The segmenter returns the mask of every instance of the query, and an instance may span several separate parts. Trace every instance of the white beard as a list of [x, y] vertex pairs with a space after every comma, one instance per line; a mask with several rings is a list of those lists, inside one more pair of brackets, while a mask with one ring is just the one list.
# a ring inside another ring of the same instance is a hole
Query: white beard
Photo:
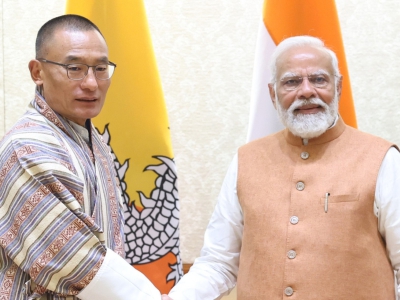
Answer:
[[[324, 133], [334, 122], [338, 112], [338, 96], [336, 92], [332, 101], [329, 105], [320, 99], [318, 98], [313, 98], [305, 100], [296, 99], [286, 111], [281, 105], [279, 99], [277, 99], [277, 109], [278, 115], [283, 125], [289, 129], [294, 135], [305, 139], [309, 139], [317, 137]], [[309, 104], [315, 104], [322, 107], [324, 111], [314, 114], [303, 114], [299, 113], [295, 116], [294, 110]]]

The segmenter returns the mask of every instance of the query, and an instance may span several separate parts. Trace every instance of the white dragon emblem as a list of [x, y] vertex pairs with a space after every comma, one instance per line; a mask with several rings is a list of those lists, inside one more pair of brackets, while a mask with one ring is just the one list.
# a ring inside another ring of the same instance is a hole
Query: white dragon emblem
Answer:
[[124, 179], [126, 172], [129, 167], [129, 161], [127, 158], [121, 166], [118, 160], [110, 145], [111, 138], [107, 124], [102, 135], [104, 141], [110, 146], [122, 192], [124, 208], [125, 228], [125, 234], [126, 240], [125, 244], [126, 260], [132, 265], [145, 264], [156, 260], [166, 255], [171, 252], [177, 257], [177, 264], [170, 265], [171, 271], [167, 276], [166, 281], [174, 280], [176, 284], [183, 275], [182, 263], [180, 258], [179, 245], [179, 206], [177, 186], [177, 176], [173, 159], [163, 156], [152, 156], [162, 162], [158, 165], [150, 165], [145, 168], [145, 171], [154, 171], [158, 176], [155, 181], [155, 188], [150, 192], [150, 197], [146, 197], [141, 191], [138, 191], [143, 208], [143, 211], [138, 211], [135, 206], [130, 203], [130, 198], [126, 191], [127, 185]]

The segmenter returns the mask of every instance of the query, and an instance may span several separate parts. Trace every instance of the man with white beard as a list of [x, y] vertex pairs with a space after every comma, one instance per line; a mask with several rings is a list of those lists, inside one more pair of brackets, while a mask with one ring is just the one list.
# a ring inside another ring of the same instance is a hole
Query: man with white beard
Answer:
[[321, 40], [306, 35], [286, 39], [277, 46], [272, 63], [272, 81], [269, 85], [271, 98], [286, 129], [240, 147], [228, 171], [215, 209], [205, 234], [205, 241], [201, 253], [190, 270], [170, 293], [171, 300], [218, 299], [237, 285], [238, 300], [311, 299], [332, 299], [336, 300], [363, 299], [385, 300], [396, 299], [398, 292], [400, 257], [400, 154], [396, 146], [384, 140], [345, 125], [337, 110], [342, 86], [336, 55], [325, 47]]

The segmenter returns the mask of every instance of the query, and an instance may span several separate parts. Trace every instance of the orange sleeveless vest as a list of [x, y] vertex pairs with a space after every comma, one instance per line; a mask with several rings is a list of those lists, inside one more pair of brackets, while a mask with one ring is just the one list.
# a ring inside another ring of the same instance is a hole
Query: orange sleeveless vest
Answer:
[[[278, 133], [247, 144], [240, 148], [238, 154], [238, 181], [237, 190], [244, 217], [244, 229], [237, 286], [238, 300], [311, 299], [330, 299], [334, 300], [367, 299], [381, 300], [395, 299], [393, 270], [386, 254], [385, 243], [378, 232], [377, 219], [373, 212], [373, 207], [377, 175], [384, 156], [392, 144], [379, 138], [346, 126], [340, 118], [336, 125], [318, 138], [310, 139], [308, 145], [302, 145], [302, 140], [292, 135], [287, 129]], [[329, 192], [327, 204], [325, 198]]]

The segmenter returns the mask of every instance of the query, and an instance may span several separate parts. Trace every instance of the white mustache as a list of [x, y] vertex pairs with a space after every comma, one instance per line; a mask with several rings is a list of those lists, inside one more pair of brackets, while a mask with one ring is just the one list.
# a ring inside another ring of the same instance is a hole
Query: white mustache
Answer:
[[304, 106], [313, 104], [314, 105], [318, 105], [322, 107], [326, 110], [329, 108], [327, 104], [325, 102], [318, 98], [311, 98], [309, 99], [296, 99], [290, 106], [287, 110], [289, 113], [293, 113], [296, 109], [299, 109], [303, 107]]

